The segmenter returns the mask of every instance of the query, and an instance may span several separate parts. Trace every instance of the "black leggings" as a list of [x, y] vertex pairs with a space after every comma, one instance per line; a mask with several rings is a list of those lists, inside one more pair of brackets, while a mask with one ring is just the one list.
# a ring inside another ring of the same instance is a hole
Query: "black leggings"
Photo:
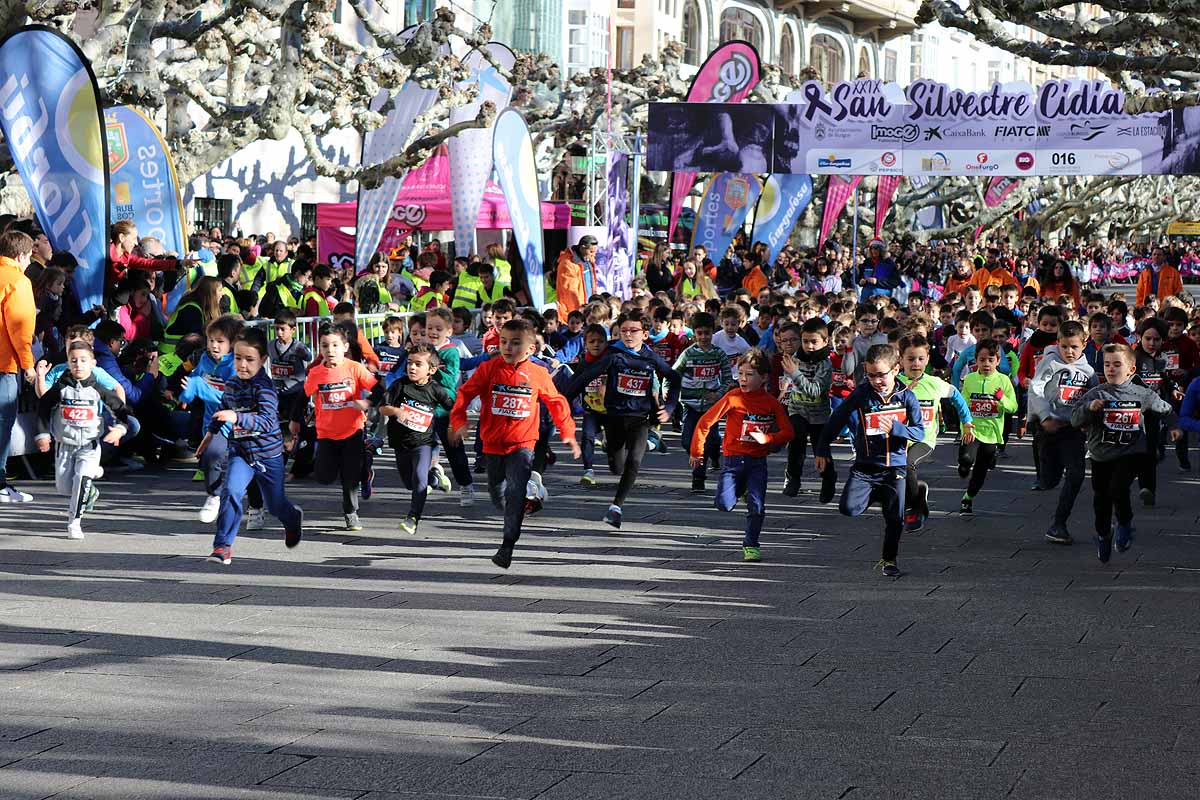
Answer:
[[1092, 471], [1093, 505], [1095, 517], [1095, 529], [1098, 536], [1105, 538], [1111, 537], [1113, 511], [1115, 506], [1117, 522], [1125, 525], [1132, 524], [1133, 512], [1130, 497], [1131, 486], [1137, 474], [1143, 458], [1142, 454], [1133, 454], [1110, 461], [1097, 461], [1093, 458], [1091, 464]]
[[972, 444], [960, 447], [959, 462], [970, 467], [970, 476], [966, 492], [967, 496], [971, 498], [976, 497], [983, 487], [987, 474], [996, 465], [996, 456], [998, 445], [985, 443], [975, 440]]
[[364, 432], [360, 429], [348, 438], [338, 440], [321, 438], [317, 442], [314, 464], [314, 476], [320, 484], [331, 484], [340, 477], [342, 492], [343, 514], [358, 513], [358, 487], [362, 474], [364, 454]]
[[920, 465], [932, 456], [933, 449], [923, 442], [911, 443], [907, 449], [906, 459], [907, 465], [905, 483], [905, 513], [924, 512], [924, 509], [917, 508], [920, 483], [918, 470]]
[[648, 418], [640, 417], [607, 416], [604, 423], [606, 438], [607, 454], [610, 471], [620, 477], [613, 505], [622, 506], [634, 484], [647, 448], [647, 439], [651, 424]]
[[[811, 423], [801, 415], [791, 415], [789, 418], [795, 434], [788, 446], [786, 479], [790, 483], [800, 484], [808, 445], [810, 441], [814, 452], [824, 429], [824, 423]], [[819, 474], [824, 481], [836, 481], [836, 473], [831, 458], [827, 463], [825, 470]]]
[[1161, 443], [1164, 439], [1161, 428], [1161, 416], [1153, 412], [1146, 412], [1144, 419], [1147, 451], [1140, 457], [1140, 466], [1137, 473], [1137, 478], [1140, 488], [1148, 490], [1153, 493], [1157, 493], [1157, 478], [1159, 454]]

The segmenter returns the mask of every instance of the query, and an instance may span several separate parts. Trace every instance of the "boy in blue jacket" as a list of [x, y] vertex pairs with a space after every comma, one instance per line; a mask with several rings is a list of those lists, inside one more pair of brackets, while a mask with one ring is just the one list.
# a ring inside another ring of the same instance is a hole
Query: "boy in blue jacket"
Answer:
[[[610, 472], [621, 476], [615, 496], [603, 520], [619, 530], [622, 519], [622, 506], [635, 481], [647, 448], [649, 430], [655, 422], [669, 422], [679, 399], [681, 378], [675, 370], [644, 343], [651, 323], [642, 311], [634, 309], [619, 316], [615, 327], [621, 340], [611, 343], [599, 359], [577, 372], [567, 384], [563, 393], [571, 401], [587, 388], [596, 377], [605, 376], [605, 413], [604, 426]], [[654, 375], [669, 383], [665, 405], [658, 407], [655, 396]]]
[[885, 534], [879, 566], [884, 576], [897, 577], [901, 574], [897, 566], [898, 547], [903, 527], [904, 490], [908, 445], [922, 441], [925, 433], [920, 403], [914, 392], [897, 383], [900, 357], [893, 345], [874, 345], [868, 350], [865, 360], [866, 382], [859, 385], [833, 412], [815, 449], [815, 465], [819, 473], [831, 463], [831, 442], [846, 425], [852, 426], [855, 460], [845, 486], [839, 508], [843, 515], [854, 517], [861, 515], [874, 500], [880, 502], [885, 522]]

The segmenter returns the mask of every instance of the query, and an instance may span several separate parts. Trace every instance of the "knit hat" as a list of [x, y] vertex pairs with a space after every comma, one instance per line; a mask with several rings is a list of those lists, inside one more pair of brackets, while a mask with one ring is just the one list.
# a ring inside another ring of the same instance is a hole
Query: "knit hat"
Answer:
[[875, 247], [879, 247], [881, 250], [886, 249], [885, 245], [882, 239], [876, 238], [871, 240], [868, 246], [868, 249]]

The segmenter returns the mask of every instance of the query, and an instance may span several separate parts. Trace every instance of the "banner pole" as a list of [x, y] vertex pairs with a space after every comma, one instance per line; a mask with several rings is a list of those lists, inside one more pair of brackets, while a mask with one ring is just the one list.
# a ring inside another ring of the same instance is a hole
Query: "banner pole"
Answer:
[[632, 156], [632, 175], [629, 187], [632, 222], [629, 235], [629, 249], [630, 257], [635, 259], [634, 273], [636, 273], [636, 260], [638, 252], [638, 246], [640, 226], [640, 180], [642, 168], [643, 149], [642, 134], [639, 130], [635, 135]]
[[858, 225], [859, 215], [859, 199], [858, 184], [856, 183], [853, 190], [854, 196], [854, 209], [853, 220], [852, 243], [852, 266], [859, 280], [862, 276], [857, 273], [859, 273], [859, 264], [857, 256]]

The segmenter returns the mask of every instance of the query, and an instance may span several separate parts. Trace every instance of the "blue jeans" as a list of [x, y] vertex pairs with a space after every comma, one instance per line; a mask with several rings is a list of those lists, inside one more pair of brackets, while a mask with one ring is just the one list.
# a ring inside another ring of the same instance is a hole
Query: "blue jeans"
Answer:
[[16, 373], [0, 373], [0, 488], [6, 487], [6, 465], [10, 450], [12, 433], [14, 428], [18, 411], [18, 400], [21, 377]]
[[231, 453], [227, 463], [221, 496], [221, 504], [217, 521], [217, 530], [214, 540], [214, 547], [230, 547], [236, 538], [244, 510], [243, 502], [248, 488], [252, 481], [258, 485], [262, 492], [266, 507], [284, 526], [286, 530], [294, 530], [301, 522], [299, 509], [285, 496], [284, 461], [282, 456], [249, 463], [236, 453]]
[[[504, 518], [503, 540], [505, 544], [514, 545], [519, 539], [524, 516], [527, 484], [531, 477], [533, 456], [532, 449], [522, 448], [508, 454], [486, 454], [489, 493], [494, 505], [503, 510]], [[499, 487], [503, 482], [505, 486], [504, 496], [500, 496]]]
[[717, 509], [726, 512], [732, 511], [740, 496], [745, 495], [747, 508], [747, 518], [743, 546], [758, 547], [759, 537], [765, 518], [765, 499], [768, 481], [767, 462], [765, 458], [741, 456], [726, 456], [718, 481], [715, 503]]
[[[690, 453], [696, 425], [704, 413], [689, 406], [683, 406], [683, 417], [681, 427], [681, 441], [685, 449]], [[706, 459], [711, 458], [715, 461], [720, 455], [720, 438], [718, 434], [719, 425], [714, 425], [710, 430], [704, 445], [703, 454]], [[702, 479], [706, 477], [706, 465], [703, 463], [692, 470], [693, 478]]]

